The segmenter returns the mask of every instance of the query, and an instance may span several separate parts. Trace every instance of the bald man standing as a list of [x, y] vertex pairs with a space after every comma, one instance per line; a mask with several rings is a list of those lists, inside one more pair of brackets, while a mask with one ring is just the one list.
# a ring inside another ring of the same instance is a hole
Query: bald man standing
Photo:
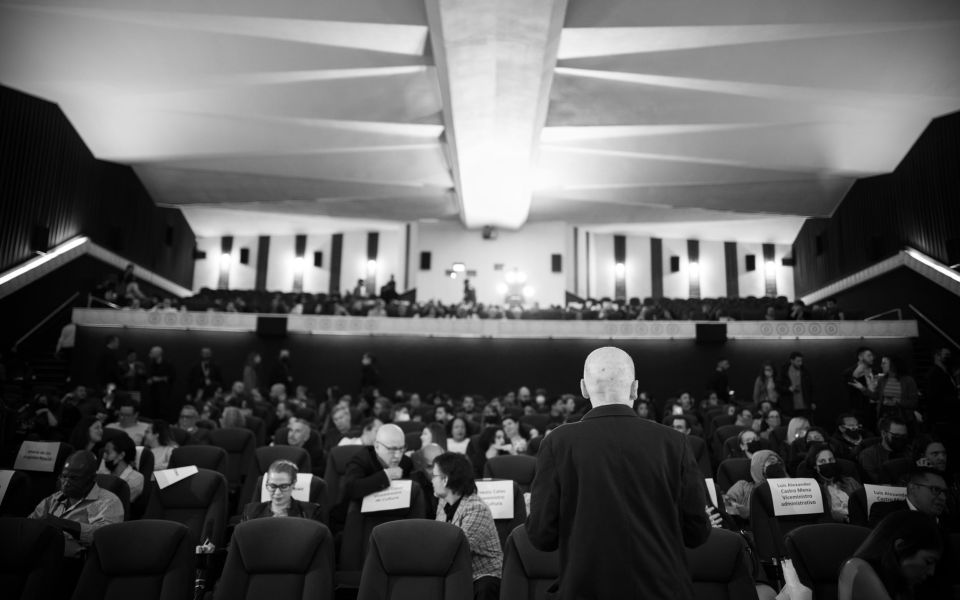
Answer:
[[531, 488], [531, 511], [526, 528], [533, 546], [545, 551], [560, 550], [561, 578], [551, 586], [547, 597], [558, 600], [626, 598], [693, 600], [695, 594], [687, 567], [684, 547], [697, 547], [706, 541], [711, 530], [704, 510], [707, 499], [704, 479], [682, 433], [637, 416], [632, 407], [638, 388], [632, 359], [619, 348], [605, 347], [593, 351], [585, 361], [581, 391], [594, 407], [578, 422], [561, 425], [543, 440], [539, 450], [536, 475]]
[[341, 483], [341, 496], [338, 503], [342, 509], [352, 500], [359, 500], [372, 493], [388, 488], [392, 480], [409, 479], [413, 466], [411, 459], [404, 455], [405, 447], [405, 434], [396, 424], [385, 424], [378, 429], [373, 447], [366, 446], [348, 462]]

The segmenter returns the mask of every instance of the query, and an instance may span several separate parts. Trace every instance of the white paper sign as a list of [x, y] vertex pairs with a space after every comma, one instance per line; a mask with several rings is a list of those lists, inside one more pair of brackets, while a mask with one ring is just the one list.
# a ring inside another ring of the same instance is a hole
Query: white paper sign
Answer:
[[144, 450], [144, 446], [136, 446], [135, 465], [136, 470], [140, 470], [140, 463], [142, 454]]
[[50, 473], [54, 472], [56, 458], [60, 448], [60, 442], [46, 442], [24, 441], [21, 446], [14, 465], [15, 470], [46, 472]]
[[719, 509], [718, 498], [717, 499], [716, 489], [713, 478], [705, 478], [705, 482], [709, 496], [711, 502], [714, 507]]
[[531, 500], [531, 492], [527, 492], [523, 494], [523, 495], [526, 508], [526, 511], [528, 515], [530, 514]]
[[392, 480], [389, 488], [365, 496], [362, 502], [361, 509], [361, 513], [375, 512], [405, 508], [409, 508], [411, 501], [411, 486], [412, 482], [409, 480]]
[[476, 481], [479, 498], [484, 501], [490, 509], [495, 520], [500, 519], [513, 519], [515, 510], [514, 505], [513, 480], [501, 480], [485, 479]]
[[[292, 491], [292, 498], [304, 502], [309, 502], [309, 494], [313, 475], [309, 473], [298, 473], [297, 478]], [[261, 488], [260, 501], [265, 502], [270, 501], [272, 494], [266, 489], [267, 481], [266, 473], [261, 482]]]
[[874, 503], [879, 502], [883, 502], [905, 500], [907, 496], [907, 492], [906, 487], [894, 486], [888, 486], [868, 484], [864, 484], [868, 516]]
[[198, 473], [198, 468], [194, 465], [177, 468], [155, 471], [154, 475], [159, 488], [161, 490]]
[[2, 505], [3, 500], [7, 491], [9, 488], [11, 479], [15, 471], [9, 470], [0, 470], [0, 505]]
[[775, 478], [767, 480], [769, 484], [774, 512], [774, 516], [783, 516], [813, 514], [822, 514], [824, 510], [820, 486], [814, 478]]

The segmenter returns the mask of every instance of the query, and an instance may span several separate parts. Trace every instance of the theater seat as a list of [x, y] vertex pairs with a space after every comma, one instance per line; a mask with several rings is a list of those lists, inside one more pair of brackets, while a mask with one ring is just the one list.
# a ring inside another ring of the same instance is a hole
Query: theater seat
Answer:
[[420, 486], [416, 482], [412, 482], [410, 507], [403, 509], [365, 513], [361, 512], [361, 501], [351, 501], [347, 511], [339, 557], [338, 582], [346, 587], [356, 586], [356, 576], [362, 568], [369, 549], [369, 539], [374, 528], [382, 524], [399, 520], [420, 519], [427, 519], [426, 499]]
[[428, 520], [405, 520], [380, 525], [373, 530], [370, 541], [370, 551], [364, 564], [358, 596], [358, 600], [465, 600], [473, 597], [470, 548], [465, 536], [460, 528], [447, 523]]
[[0, 517], [24, 517], [29, 515], [35, 507], [35, 504], [31, 504], [32, 496], [30, 478], [26, 473], [18, 471], [12, 471], [7, 490], [0, 505]]
[[426, 424], [421, 421], [405, 421], [401, 422], [396, 422], [395, 424], [400, 427], [404, 434], [413, 433], [420, 434], [424, 428]]
[[530, 542], [525, 529], [525, 525], [520, 525], [511, 532], [505, 544], [500, 600], [543, 600], [549, 587], [560, 576], [559, 551], [547, 552], [536, 549]]
[[22, 470], [17, 470], [25, 474], [30, 481], [29, 490], [30, 496], [27, 502], [31, 510], [42, 500], [53, 493], [58, 490], [59, 475], [67, 458], [75, 451], [70, 444], [64, 443], [60, 443], [58, 452], [54, 462], [54, 468], [52, 472], [46, 472]]
[[151, 481], [155, 464], [155, 457], [152, 451], [148, 448], [144, 448], [140, 453], [140, 457], [136, 467], [144, 479], [144, 489], [140, 496], [135, 500], [131, 502], [131, 514], [129, 519], [133, 520], [141, 518], [146, 508], [149, 497], [148, 489], [152, 482]]
[[201, 468], [198, 473], [162, 489], [155, 485], [150, 488], [151, 495], [144, 518], [171, 520], [188, 526], [192, 543], [197, 544], [201, 542], [201, 538], [209, 534], [213, 544], [219, 547], [223, 547], [227, 513], [227, 485], [224, 476], [217, 472]]
[[40, 521], [23, 518], [0, 518], [0, 588], [3, 592], [2, 596], [8, 600], [53, 598], [55, 581], [61, 569], [64, 550], [64, 536], [59, 530]]
[[[322, 478], [312, 475], [309, 496], [309, 501], [319, 505], [323, 511], [323, 522], [328, 525], [328, 513], [325, 507], [328, 505], [326, 484]], [[249, 502], [261, 503], [260, 492], [263, 481], [263, 475], [260, 475], [255, 481], [252, 491], [252, 495], [245, 500]]]
[[839, 523], [827, 523], [799, 527], [786, 535], [786, 546], [788, 555], [792, 560], [801, 582], [812, 590], [814, 600], [836, 600], [839, 572], [844, 562], [851, 557], [870, 532], [869, 528]]
[[514, 514], [513, 518], [499, 519], [495, 519], [494, 523], [497, 530], [501, 548], [504, 548], [508, 537], [513, 530], [525, 523], [527, 516], [526, 505], [523, 492], [521, 490], [518, 483], [513, 481], [513, 498]]
[[241, 512], [244, 503], [249, 502], [251, 497], [258, 496], [259, 484], [255, 483], [258, 478], [266, 473], [270, 465], [277, 460], [288, 460], [296, 465], [300, 473], [308, 474], [312, 472], [311, 460], [308, 452], [302, 448], [291, 446], [279, 445], [277, 446], [264, 446], [255, 449], [245, 480], [240, 502]]
[[119, 477], [109, 474], [98, 473], [96, 476], [96, 484], [100, 487], [116, 495], [120, 501], [123, 507], [124, 517], [124, 521], [130, 520], [131, 516], [130, 490], [127, 482]]
[[716, 483], [723, 493], [726, 493], [734, 483], [741, 480], [748, 481], [752, 481], [750, 470], [750, 459], [744, 458], [730, 458], [721, 462], [717, 470]]
[[357, 454], [365, 450], [366, 446], [353, 445], [348, 446], [337, 446], [331, 449], [328, 454], [326, 467], [323, 478], [327, 485], [328, 503], [328, 511], [340, 501], [340, 481], [345, 472], [347, 464]]
[[226, 478], [227, 474], [227, 454], [225, 450], [216, 446], [202, 445], [184, 446], [173, 449], [168, 468], [178, 468], [192, 465], [201, 468], [219, 472]]
[[757, 598], [756, 585], [751, 575], [746, 543], [739, 534], [723, 529], [713, 528], [706, 543], [694, 549], [687, 549], [687, 559], [697, 600], [748, 600]]
[[143, 520], [106, 526], [94, 532], [94, 543], [73, 595], [74, 600], [96, 598], [106, 600], [182, 600], [192, 593], [194, 578], [194, 550], [189, 530], [182, 524], [159, 520]]
[[245, 427], [254, 433], [256, 446], [264, 446], [266, 443], [266, 426], [265, 422], [262, 418], [254, 416], [247, 416], [245, 419]]
[[224, 570], [215, 591], [215, 600], [231, 600], [241, 598], [258, 598], [276, 600], [321, 600], [333, 598], [334, 543], [330, 531], [322, 524], [299, 518], [268, 518], [243, 522], [235, 529]]
[[484, 469], [484, 478], [509, 479], [518, 483], [522, 492], [525, 493], [530, 491], [530, 487], [535, 475], [537, 461], [535, 457], [524, 455], [511, 455], [507, 456], [498, 456], [487, 460]]
[[209, 440], [211, 445], [222, 448], [227, 452], [227, 480], [231, 494], [239, 493], [241, 489], [248, 470], [253, 460], [254, 451], [256, 447], [256, 440], [253, 432], [245, 428], [227, 427], [211, 431]]
[[750, 523], [754, 538], [755, 547], [758, 557], [762, 561], [769, 561], [782, 558], [786, 556], [785, 536], [791, 531], [804, 525], [830, 522], [829, 497], [822, 487], [818, 486], [821, 495], [824, 512], [819, 514], [793, 515], [775, 517], [769, 484], [766, 480], [756, 486], [750, 498]]

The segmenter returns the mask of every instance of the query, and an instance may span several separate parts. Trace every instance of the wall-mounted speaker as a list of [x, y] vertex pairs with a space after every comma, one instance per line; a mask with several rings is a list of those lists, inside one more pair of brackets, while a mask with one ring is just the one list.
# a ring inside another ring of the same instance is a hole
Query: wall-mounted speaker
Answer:
[[323, 251], [314, 251], [314, 266], [319, 268], [323, 268]]
[[494, 227], [490, 226], [485, 226], [482, 230], [482, 238], [485, 240], [493, 240], [497, 238], [497, 231]]
[[746, 254], [745, 257], [745, 271], [751, 272], [756, 270], [756, 254]]
[[680, 260], [679, 256], [670, 256], [670, 268], [671, 272], [676, 273], [674, 272], [679, 272], [680, 268]]
[[239, 259], [240, 264], [247, 265], [250, 261], [250, 252], [249, 248], [244, 247], [240, 248], [240, 252]]
[[287, 333], [287, 317], [268, 317], [258, 316], [256, 324], [256, 332], [258, 336], [272, 338], [286, 337]]
[[551, 254], [551, 271], [554, 273], [558, 273], [562, 272], [562, 254]]
[[695, 327], [696, 329], [696, 343], [701, 345], [718, 344], [724, 344], [727, 340], [727, 328], [726, 323], [697, 323]]
[[432, 260], [431, 252], [425, 251], [420, 253], [420, 271], [429, 271], [431, 268], [431, 258]]

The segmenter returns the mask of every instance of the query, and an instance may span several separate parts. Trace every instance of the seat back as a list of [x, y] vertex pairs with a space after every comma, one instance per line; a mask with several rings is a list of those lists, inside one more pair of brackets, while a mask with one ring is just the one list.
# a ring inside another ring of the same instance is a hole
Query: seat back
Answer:
[[59, 530], [41, 521], [18, 517], [0, 518], [0, 589], [6, 599], [50, 598], [54, 592], [54, 583], [60, 574], [64, 550], [64, 536]]
[[885, 462], [881, 464], [881, 483], [894, 486], [905, 486], [909, 477], [910, 472], [916, 466], [911, 458], [897, 458]]
[[231, 492], [238, 492], [242, 485], [250, 465], [252, 464], [256, 441], [254, 433], [246, 428], [226, 427], [212, 431], [210, 435], [210, 443], [214, 446], [222, 448], [227, 452], [227, 479]]
[[309, 600], [333, 598], [334, 543], [329, 528], [310, 520], [294, 518], [276, 519], [253, 519], [240, 524], [235, 528], [223, 573], [216, 588], [215, 600], [231, 600], [235, 598], [264, 598]]
[[150, 497], [144, 517], [148, 519], [161, 519], [179, 522], [188, 527], [192, 544], [199, 544], [208, 535], [215, 546], [222, 547], [225, 533], [227, 513], [227, 486], [225, 477], [218, 472], [200, 468], [196, 474], [162, 489], [157, 485], [150, 486]]
[[67, 458], [73, 453], [74, 449], [70, 444], [61, 442], [54, 463], [54, 468], [52, 472], [47, 472], [20, 470], [30, 479], [29, 491], [31, 495], [27, 503], [31, 509], [37, 505], [42, 500], [53, 493], [58, 490], [58, 482], [59, 475]]
[[359, 453], [366, 450], [364, 446], [337, 446], [331, 449], [328, 454], [326, 467], [323, 478], [327, 485], [328, 512], [338, 501], [340, 493], [340, 481], [346, 470], [347, 465], [352, 458]]
[[151, 481], [154, 470], [155, 462], [155, 457], [152, 451], [148, 447], [144, 447], [140, 453], [139, 459], [135, 468], [140, 472], [144, 479], [144, 490], [137, 499], [131, 502], [131, 512], [130, 519], [139, 519], [145, 510], [149, 497], [148, 488], [152, 483]]
[[850, 497], [848, 503], [849, 521], [851, 525], [855, 525], [868, 528], [869, 518], [865, 489], [861, 487], [855, 491]]
[[249, 498], [257, 497], [255, 501], [259, 501], [259, 492], [260, 484], [254, 482], [266, 473], [270, 465], [277, 460], [288, 460], [297, 465], [299, 472], [304, 473], [312, 473], [312, 464], [309, 454], [305, 449], [292, 446], [279, 445], [275, 446], [264, 446], [256, 448], [245, 479], [243, 488], [240, 496], [241, 500], [238, 504], [241, 510], [245, 502], [254, 501]]
[[[327, 493], [327, 487], [325, 482], [322, 478], [312, 475], [311, 479], [309, 495], [309, 502], [314, 503], [319, 505], [323, 511], [323, 522], [329, 525], [327, 506], [328, 506]], [[248, 502], [253, 502], [258, 503], [262, 502], [260, 493], [262, 488], [264, 475], [258, 476], [253, 487], [252, 495], [245, 500]]]
[[396, 422], [395, 424], [400, 427], [404, 434], [413, 433], [420, 434], [425, 427], [426, 423], [419, 421], [404, 421], [400, 422]]
[[370, 551], [364, 564], [358, 596], [358, 600], [461, 600], [473, 597], [473, 591], [470, 548], [463, 531], [458, 527], [444, 522], [425, 520], [403, 520], [379, 525], [371, 532]]
[[786, 438], [788, 427], [786, 426], [779, 426], [772, 429], [768, 438], [772, 450], [781, 456], [785, 456], [786, 447], [788, 446]]
[[502, 549], [504, 548], [507, 538], [513, 530], [525, 523], [527, 515], [526, 506], [524, 495], [518, 483], [514, 481], [512, 486], [513, 492], [513, 500], [514, 514], [512, 518], [496, 519], [494, 521]]
[[802, 526], [826, 522], [830, 522], [829, 498], [822, 486], [817, 486], [822, 499], [823, 513], [813, 514], [782, 516], [775, 516], [769, 483], [765, 481], [755, 487], [750, 498], [750, 522], [754, 537], [755, 548], [759, 559], [764, 560], [780, 559], [786, 556], [785, 536], [792, 530]]
[[10, 477], [7, 490], [0, 505], [0, 517], [24, 517], [30, 514], [35, 507], [35, 504], [31, 504], [32, 496], [30, 477], [26, 473], [18, 471], [10, 471]]
[[757, 598], [757, 593], [751, 570], [746, 543], [739, 534], [723, 529], [713, 528], [706, 543], [694, 549], [687, 549], [687, 558], [695, 593], [697, 600], [745, 600]]
[[484, 478], [509, 479], [518, 483], [523, 493], [529, 492], [536, 470], [536, 457], [523, 455], [510, 455], [506, 456], [498, 456], [487, 460], [484, 469]]
[[[856, 558], [851, 558], [844, 563], [840, 571], [837, 593], [838, 600], [891, 600], [882, 581], [870, 565], [862, 559]], [[854, 581], [856, 581], [856, 593], [854, 589]]]
[[359, 572], [362, 568], [369, 549], [370, 536], [374, 528], [382, 524], [400, 520], [417, 519], [427, 519], [427, 504], [422, 489], [416, 482], [412, 482], [411, 489], [411, 501], [410, 506], [406, 508], [368, 513], [361, 513], [362, 504], [358, 501], [350, 502], [347, 512], [339, 558], [339, 570], [346, 572]]
[[560, 575], [559, 551], [546, 552], [536, 549], [529, 540], [524, 525], [520, 525], [509, 534], [504, 545], [503, 574], [501, 584], [501, 600], [542, 600], [546, 598], [547, 590]]
[[422, 445], [421, 432], [410, 432], [405, 434], [405, 446], [407, 450], [411, 451], [415, 451], [420, 449]]
[[141, 447], [142, 449], [138, 448], [138, 452], [139, 456], [134, 467], [143, 477], [145, 482], [149, 482], [151, 480], [155, 464], [155, 457], [153, 452], [147, 447]]
[[685, 437], [689, 446], [704, 477], [708, 476], [713, 472], [710, 454], [706, 442], [701, 438], [693, 434], [691, 434]]
[[871, 531], [866, 527], [837, 523], [825, 523], [799, 527], [785, 535], [786, 548], [802, 583], [811, 589], [816, 600], [836, 600], [840, 569], [845, 561], [855, 553]]
[[96, 476], [96, 484], [100, 487], [116, 495], [120, 501], [123, 507], [124, 521], [130, 520], [131, 514], [130, 490], [127, 482], [119, 477], [111, 474], [98, 473]]
[[215, 471], [221, 474], [226, 478], [227, 474], [227, 454], [225, 450], [216, 446], [200, 445], [192, 445], [190, 446], [180, 446], [172, 451], [168, 467], [170, 469], [194, 465], [200, 468]]
[[531, 415], [525, 415], [520, 418], [520, 422], [527, 430], [534, 429], [538, 431], [540, 436], [543, 436], [550, 421], [550, 416], [545, 414], [535, 414]]
[[724, 494], [726, 493], [734, 483], [741, 480], [752, 481], [750, 470], [750, 459], [744, 458], [730, 458], [721, 462], [717, 470], [716, 483]]
[[723, 459], [724, 443], [728, 438], [737, 435], [746, 428], [733, 424], [726, 424], [715, 429], [711, 437], [711, 449], [715, 462], [718, 463]]
[[255, 446], [259, 447], [266, 444], [266, 426], [265, 422], [262, 418], [250, 415], [250, 416], [245, 417], [245, 427], [254, 433], [255, 441]]
[[108, 600], [119, 600], [133, 598], [148, 600], [180, 600], [190, 596], [194, 580], [194, 549], [189, 530], [183, 524], [162, 520], [142, 520], [105, 526], [94, 532], [94, 543], [73, 595], [74, 600], [97, 598]]

